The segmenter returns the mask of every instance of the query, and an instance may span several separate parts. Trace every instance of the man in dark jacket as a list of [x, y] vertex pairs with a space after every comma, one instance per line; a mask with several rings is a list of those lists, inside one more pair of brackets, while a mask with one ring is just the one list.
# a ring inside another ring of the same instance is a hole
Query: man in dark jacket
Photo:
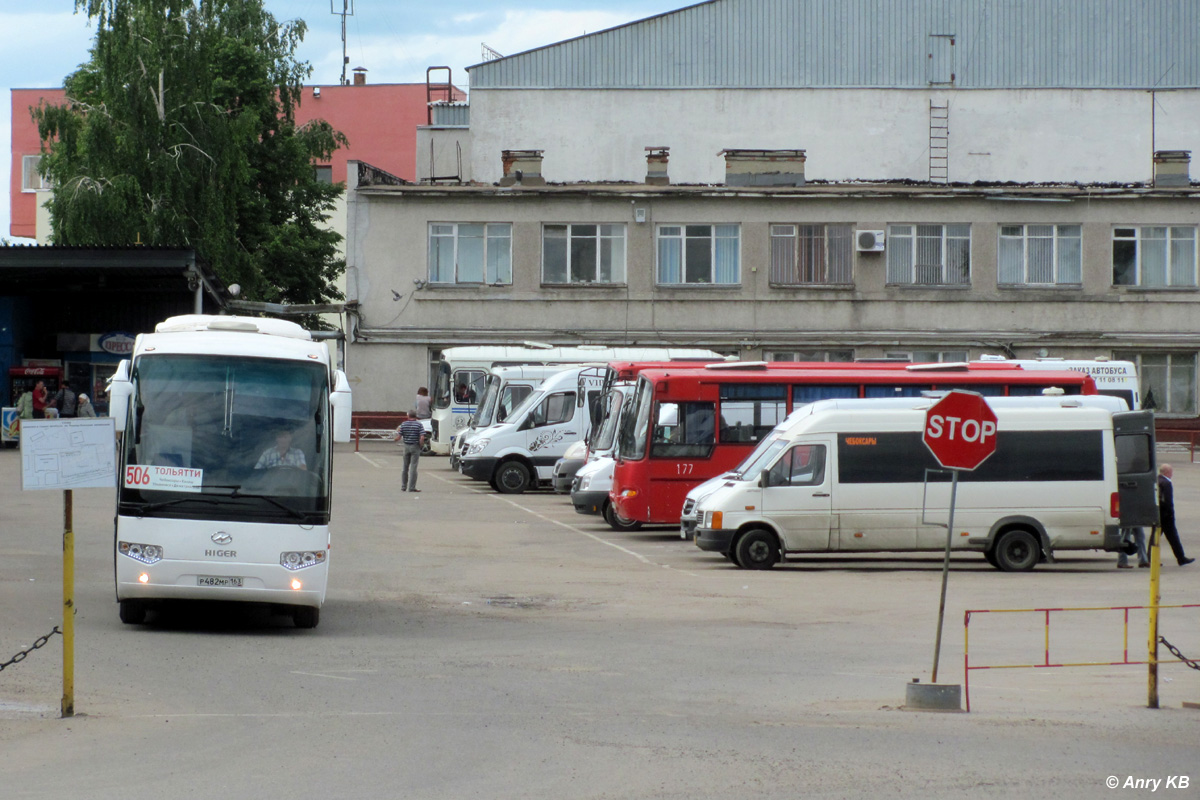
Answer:
[[1177, 563], [1181, 566], [1192, 563], [1196, 559], [1186, 557], [1179, 536], [1176, 525], [1173, 497], [1173, 485], [1172, 481], [1173, 469], [1170, 464], [1162, 464], [1159, 469], [1159, 475], [1157, 479], [1159, 491], [1160, 523], [1162, 531], [1170, 544]]
[[76, 416], [77, 410], [77, 398], [75, 393], [65, 381], [56, 394], [54, 400], [54, 406], [59, 410], [59, 416], [65, 418], [72, 418]]

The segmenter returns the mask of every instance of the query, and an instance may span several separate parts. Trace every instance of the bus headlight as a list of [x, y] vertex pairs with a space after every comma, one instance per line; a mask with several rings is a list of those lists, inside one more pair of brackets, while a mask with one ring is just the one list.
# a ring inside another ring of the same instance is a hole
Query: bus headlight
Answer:
[[471, 443], [467, 454], [477, 454], [483, 451], [490, 443], [490, 439], [484, 438]]
[[149, 564], [153, 564], [162, 560], [163, 552], [160, 546], [149, 544], [133, 543], [121, 541], [118, 544], [119, 552], [142, 563]]
[[301, 551], [285, 552], [281, 554], [280, 563], [286, 569], [294, 571], [321, 564], [325, 562], [326, 552], [317, 550], [319, 551]]

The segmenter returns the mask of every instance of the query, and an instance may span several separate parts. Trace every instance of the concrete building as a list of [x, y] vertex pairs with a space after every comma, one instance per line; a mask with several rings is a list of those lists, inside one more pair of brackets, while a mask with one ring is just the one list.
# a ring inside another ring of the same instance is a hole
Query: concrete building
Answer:
[[982, 355], [1135, 358], [1164, 418], [1185, 424], [1197, 418], [1197, 234], [1200, 188], [1190, 180], [1190, 151], [1200, 149], [1200, 5], [1129, 0], [1069, 3], [918, 0], [901, 4], [846, 0], [712, 0], [660, 16], [471, 67], [471, 105], [441, 105], [419, 135], [419, 185], [396, 185], [367, 167], [352, 171], [348, 203], [348, 299], [356, 314], [347, 358], [359, 410], [402, 410], [440, 348], [470, 343], [665, 344], [709, 347], [751, 358], [904, 357], [949, 360]]

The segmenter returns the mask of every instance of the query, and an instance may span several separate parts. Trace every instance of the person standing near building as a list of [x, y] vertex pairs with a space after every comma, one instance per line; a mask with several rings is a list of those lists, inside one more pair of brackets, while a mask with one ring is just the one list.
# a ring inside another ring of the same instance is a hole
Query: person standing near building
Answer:
[[37, 420], [45, 417], [45, 409], [50, 399], [48, 391], [45, 385], [44, 381], [38, 380], [32, 391], [32, 397], [33, 415]]
[[19, 419], [34, 419], [34, 413], [33, 392], [30, 390], [23, 393], [18, 399], [16, 405]]
[[415, 404], [415, 412], [417, 419], [430, 419], [432, 415], [431, 412], [431, 400], [427, 387], [422, 386], [418, 389]]
[[97, 418], [95, 410], [90, 401], [89, 397], [85, 394], [78, 394], [77, 416], [80, 418]]
[[408, 413], [407, 418], [397, 429], [397, 438], [401, 441], [404, 451], [402, 471], [402, 491], [420, 492], [416, 487], [419, 461], [425, 435], [424, 427], [417, 418], [417, 412], [413, 410]]
[[1176, 525], [1173, 497], [1173, 467], [1168, 464], [1162, 464], [1159, 468], [1159, 475], [1157, 480], [1159, 489], [1160, 526], [1171, 547], [1178, 564], [1182, 566], [1192, 563], [1196, 559], [1186, 557], [1183, 548]]
[[59, 416], [63, 418], [72, 418], [76, 416], [77, 410], [77, 398], [75, 393], [67, 383], [63, 382], [55, 396], [53, 406], [58, 409]]

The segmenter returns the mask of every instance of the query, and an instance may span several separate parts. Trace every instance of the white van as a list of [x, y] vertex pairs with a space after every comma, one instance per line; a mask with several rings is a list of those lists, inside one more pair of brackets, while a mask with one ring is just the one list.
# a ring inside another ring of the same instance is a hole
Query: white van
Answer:
[[617, 515], [609, 497], [612, 487], [615, 466], [616, 434], [634, 384], [627, 382], [613, 386], [608, 396], [608, 406], [596, 435], [590, 438], [588, 462], [576, 472], [571, 488], [572, 503], [577, 513], [589, 515], [600, 515], [613, 529], [621, 531], [633, 531], [642, 528], [642, 522], [635, 520], [627, 520]]
[[570, 365], [557, 364], [553, 365], [531, 365], [496, 367], [490, 369], [484, 380], [482, 395], [468, 426], [453, 437], [450, 453], [451, 469], [457, 469], [459, 459], [469, 448], [471, 441], [477, 437], [480, 431], [494, 424], [501, 423], [547, 378], [570, 367]]
[[[939, 551], [945, 548], [951, 474], [941, 469], [922, 440], [924, 419], [933, 398], [918, 402], [898, 400], [834, 400], [817, 402], [797, 411], [771, 433], [750, 458], [698, 503], [695, 541], [699, 549], [721, 553], [742, 568], [765, 569], [792, 554], [819, 552]], [[997, 449], [976, 471], [960, 473], [952, 548], [981, 552], [990, 563], [1005, 571], [1028, 570], [1057, 550], [1119, 549], [1122, 499], [1129, 495], [1129, 509], [1141, 511], [1153, 493], [1153, 418], [1151, 412], [1117, 412], [1102, 406], [1105, 401], [1125, 407], [1119, 399], [1094, 396], [1087, 398], [989, 398], [998, 420]]]
[[494, 488], [503, 493], [519, 493], [551, 479], [554, 465], [570, 445], [587, 436], [595, 407], [600, 401], [605, 368], [602, 364], [565, 369], [545, 380], [505, 421], [481, 432], [460, 457], [459, 471], [469, 477], [489, 481]]

